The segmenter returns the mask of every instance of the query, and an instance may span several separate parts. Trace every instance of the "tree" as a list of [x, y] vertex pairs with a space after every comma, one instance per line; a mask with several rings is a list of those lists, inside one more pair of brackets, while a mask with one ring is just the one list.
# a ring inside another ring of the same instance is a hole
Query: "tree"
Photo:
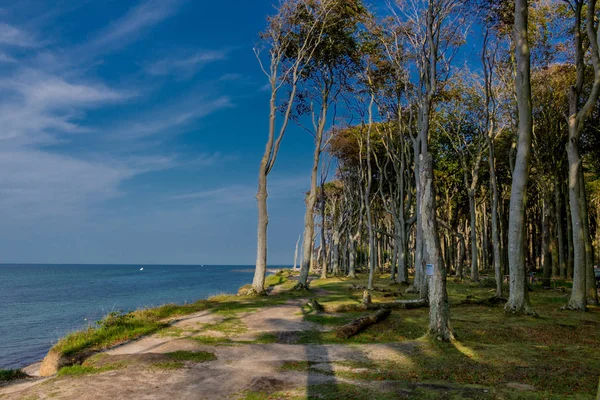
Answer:
[[[414, 284], [419, 285], [421, 294], [427, 293], [430, 306], [430, 316], [429, 333], [433, 336], [446, 341], [453, 338], [449, 322], [449, 307], [446, 289], [446, 271], [440, 245], [436, 214], [436, 196], [433, 171], [433, 158], [429, 150], [429, 135], [436, 97], [444, 79], [450, 72], [449, 66], [456, 48], [463, 42], [463, 34], [461, 30], [465, 9], [461, 9], [462, 2], [458, 0], [404, 0], [396, 2], [395, 15], [399, 26], [403, 28], [404, 37], [407, 43], [406, 48], [411, 50], [415, 58], [417, 81], [414, 86], [414, 99], [418, 114], [413, 144], [418, 162], [415, 168], [416, 176], [417, 232], [417, 243], [415, 253], [415, 265], [422, 281]], [[433, 266], [433, 275], [427, 278], [424, 273], [426, 264]]]
[[[569, 96], [569, 113], [568, 118], [569, 138], [567, 148], [567, 152], [569, 167], [569, 205], [572, 223], [574, 263], [573, 289], [566, 308], [571, 310], [585, 311], [587, 306], [586, 277], [593, 272], [592, 268], [591, 251], [585, 248], [589, 238], [589, 230], [587, 218], [587, 204], [580, 146], [581, 134], [584, 124], [596, 105], [600, 92], [600, 55], [598, 39], [598, 29], [596, 23], [596, 0], [588, 0], [585, 23], [581, 20], [586, 0], [567, 0], [574, 17], [572, 32], [574, 41], [575, 55], [576, 83], [571, 86]], [[585, 78], [585, 56], [584, 39], [589, 48], [594, 74], [593, 83], [586, 100], [583, 97]], [[585, 24], [585, 35], [581, 28]], [[597, 303], [597, 296], [592, 297]]]
[[527, 187], [529, 179], [529, 170], [531, 155], [533, 122], [531, 98], [530, 63], [530, 54], [528, 34], [528, 0], [515, 0], [515, 9], [514, 29], [517, 67], [515, 81], [518, 112], [518, 134], [517, 153], [513, 173], [510, 202], [508, 234], [508, 255], [510, 275], [509, 288], [509, 298], [504, 310], [509, 312], [536, 315], [529, 300], [525, 269], [525, 209], [527, 201]]
[[[328, 4], [316, 10], [309, 7], [312, 1], [306, 0], [285, 0], [280, 5], [275, 15], [268, 18], [268, 29], [261, 34], [261, 45], [255, 48], [255, 53], [263, 71], [268, 78], [271, 92], [269, 104], [269, 120], [268, 137], [258, 174], [258, 188], [256, 196], [258, 207], [257, 252], [256, 266], [251, 290], [248, 294], [263, 294], [267, 263], [267, 237], [268, 215], [267, 202], [268, 192], [267, 188], [268, 177], [275, 164], [282, 140], [286, 132], [297, 94], [299, 82], [316, 50], [323, 39], [322, 32], [331, 10]], [[315, 12], [315, 17], [303, 25], [299, 25], [298, 16], [307, 12]], [[262, 49], [268, 52], [268, 68], [263, 63], [261, 57]], [[281, 106], [283, 110], [277, 136], [278, 110]], [[284, 89], [288, 89], [282, 103], [279, 94]], [[297, 35], [300, 30], [303, 35]]]
[[[317, 178], [321, 154], [323, 150], [323, 138], [329, 119], [330, 108], [335, 104], [341, 92], [347, 88], [351, 73], [357, 64], [359, 57], [357, 31], [361, 20], [366, 17], [366, 10], [360, 0], [322, 0], [309, 2], [311, 8], [316, 10], [302, 16], [302, 20], [307, 19], [301, 24], [310, 26], [314, 17], [324, 13], [317, 11], [324, 7], [332, 11], [327, 14], [327, 20], [322, 21], [323, 30], [321, 34], [323, 38], [315, 48], [314, 56], [307, 60], [305, 72], [302, 78], [303, 91], [302, 96], [304, 103], [299, 109], [300, 114], [305, 113], [309, 114], [312, 124], [309, 130], [313, 136], [315, 144], [311, 174], [310, 187], [306, 202], [304, 237], [304, 261], [300, 269], [300, 275], [295, 289], [308, 289], [308, 275], [310, 266], [307, 260], [313, 249], [314, 221], [314, 208], [317, 196]], [[303, 116], [299, 115], [298, 120]]]

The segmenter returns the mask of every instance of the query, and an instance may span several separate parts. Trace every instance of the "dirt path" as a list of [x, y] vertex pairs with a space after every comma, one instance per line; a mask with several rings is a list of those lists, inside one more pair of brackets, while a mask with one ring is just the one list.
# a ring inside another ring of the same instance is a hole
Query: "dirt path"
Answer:
[[[239, 344], [238, 341], [251, 341], [264, 334], [273, 334], [279, 337], [291, 337], [301, 331], [325, 329], [320, 325], [302, 319], [302, 300], [292, 300], [283, 305], [260, 309], [255, 312], [240, 314], [238, 323], [245, 328], [242, 332], [229, 335], [232, 345], [206, 345], [192, 339], [194, 335], [223, 336], [223, 332], [210, 330], [216, 324], [226, 321], [228, 317], [207, 312], [198, 313], [177, 321], [169, 330], [106, 351], [95, 365], [100, 368], [109, 365], [117, 365], [122, 368], [91, 375], [73, 376], [25, 381], [0, 388], [1, 399], [157, 399], [224, 399], [240, 397], [246, 391], [306, 390], [310, 385], [341, 381], [331, 372], [348, 367], [331, 364], [340, 361], [363, 361], [384, 360], [405, 361], [417, 345], [410, 343], [399, 345], [303, 345], [282, 343], [260, 344]], [[176, 368], [164, 369], [169, 366], [169, 354], [177, 351], [204, 351], [216, 354], [216, 360], [202, 363], [184, 362]], [[311, 371], [287, 371], [280, 368], [289, 361], [307, 361], [313, 363]]]

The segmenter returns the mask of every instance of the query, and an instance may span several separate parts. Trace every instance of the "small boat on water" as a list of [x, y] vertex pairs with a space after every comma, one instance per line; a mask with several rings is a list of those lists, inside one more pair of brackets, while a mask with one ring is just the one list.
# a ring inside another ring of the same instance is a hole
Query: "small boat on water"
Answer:
[[142, 267], [141, 266], [140, 271], [143, 271], [145, 269]]

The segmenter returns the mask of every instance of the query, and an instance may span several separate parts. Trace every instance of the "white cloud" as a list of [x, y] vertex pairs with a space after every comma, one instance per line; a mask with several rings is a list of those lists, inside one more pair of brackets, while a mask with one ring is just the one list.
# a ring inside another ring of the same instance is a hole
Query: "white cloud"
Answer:
[[219, 79], [219, 81], [225, 82], [230, 81], [237, 81], [242, 79], [243, 77], [241, 74], [237, 73], [229, 73], [222, 75]]
[[5, 53], [1, 51], [0, 52], [0, 64], [3, 63], [8, 64], [12, 63], [16, 63], [16, 60], [12, 57]]
[[[175, 195], [170, 197], [171, 200], [196, 200], [202, 202], [209, 201], [232, 203], [243, 203], [247, 204], [254, 203], [257, 186], [256, 184], [235, 184], [227, 186], [215, 188], [184, 194]], [[271, 179], [268, 184], [269, 199], [295, 198], [302, 194], [309, 186], [309, 177], [308, 176], [300, 176], [280, 177], [276, 179]]]
[[52, 142], [58, 139], [59, 134], [82, 132], [86, 132], [90, 129], [80, 123], [86, 109], [96, 108], [107, 104], [119, 102], [131, 97], [133, 93], [127, 92], [120, 92], [100, 84], [84, 82], [70, 82], [61, 77], [47, 74], [37, 71], [27, 70], [14, 77], [8, 76], [0, 80], [0, 87], [4, 94], [0, 103], [0, 124], [3, 128], [0, 132], [0, 143], [4, 146], [10, 146]]
[[94, 39], [84, 46], [89, 50], [100, 50], [116, 48], [123, 46], [134, 40], [145, 30], [161, 22], [174, 14], [182, 2], [181, 0], [146, 0], [129, 10], [127, 14], [113, 23], [104, 30]]
[[111, 130], [117, 138], [124, 139], [132, 139], [141, 138], [164, 133], [178, 133], [183, 129], [192, 123], [204, 117], [221, 110], [233, 107], [230, 97], [223, 96], [213, 99], [198, 98], [186, 100], [176, 105], [163, 110], [152, 112], [119, 125]]
[[189, 78], [199, 71], [203, 67], [208, 64], [213, 62], [225, 60], [227, 57], [227, 50], [219, 50], [215, 51], [211, 50], [205, 50], [203, 51], [197, 51], [191, 54], [181, 57], [174, 56], [172, 55], [161, 60], [153, 63], [146, 68], [146, 71], [150, 74], [155, 76], [174, 75], [185, 78]]
[[100, 201], [115, 197], [119, 194], [118, 186], [122, 180], [133, 176], [133, 171], [106, 165], [87, 162], [68, 157], [35, 150], [21, 150], [0, 153], [0, 203], [4, 214], [9, 214], [15, 212], [24, 216], [33, 216], [64, 213], [69, 214], [75, 213], [85, 204], [92, 201]]
[[36, 42], [30, 35], [24, 31], [6, 23], [0, 21], [0, 44], [5, 45], [19, 47], [36, 47]]

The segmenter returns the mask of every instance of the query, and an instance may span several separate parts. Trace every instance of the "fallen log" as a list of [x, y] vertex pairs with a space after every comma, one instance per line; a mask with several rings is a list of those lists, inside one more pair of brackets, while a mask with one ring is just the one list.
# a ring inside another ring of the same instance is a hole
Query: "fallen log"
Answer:
[[388, 302], [380, 303], [372, 303], [366, 306], [362, 304], [346, 304], [330, 307], [332, 308], [327, 308], [327, 312], [350, 312], [365, 311], [378, 310], [386, 308], [394, 310], [395, 309], [413, 309], [426, 307], [430, 306], [426, 300], [403, 300], [401, 301]]
[[378, 310], [375, 314], [358, 318], [351, 322], [341, 327], [336, 330], [336, 336], [342, 339], [346, 339], [358, 333], [367, 327], [379, 322], [387, 318], [392, 311], [388, 308], [383, 308]]
[[[360, 285], [351, 285], [348, 290], [353, 291], [360, 291], [369, 290], [367, 287]], [[372, 291], [384, 293], [391, 293], [394, 291], [391, 289], [377, 287], [373, 287], [375, 288], [371, 289]]]
[[414, 309], [419, 308], [428, 307], [429, 305], [427, 301], [423, 299], [419, 299], [415, 300], [407, 300], [397, 301], [390, 304], [394, 305], [393, 308], [408, 309]]
[[490, 305], [490, 306], [499, 304], [503, 304], [507, 302], [507, 299], [494, 296], [488, 298], [480, 299], [473, 299], [473, 296], [467, 296], [467, 298], [466, 299], [459, 302], [459, 305]]
[[404, 297], [404, 295], [400, 292], [392, 292], [388, 293], [386, 293], [382, 296], [385, 298], [392, 297]]

